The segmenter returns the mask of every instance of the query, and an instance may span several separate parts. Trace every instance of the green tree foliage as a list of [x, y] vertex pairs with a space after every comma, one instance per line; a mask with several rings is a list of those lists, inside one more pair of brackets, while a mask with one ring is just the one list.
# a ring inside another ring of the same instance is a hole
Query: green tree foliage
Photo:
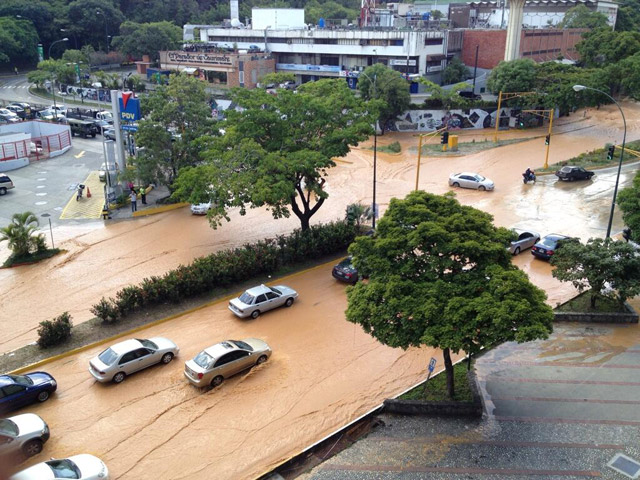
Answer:
[[14, 257], [22, 257], [27, 256], [31, 253], [43, 249], [44, 241], [38, 241], [38, 237], [43, 235], [35, 235], [39, 224], [36, 216], [32, 212], [28, 212], [14, 214], [9, 225], [0, 229], [0, 242], [7, 241], [9, 249], [11, 250]]
[[462, 82], [471, 76], [468, 68], [462, 62], [459, 57], [454, 57], [449, 63], [443, 72], [443, 83], [447, 85], [454, 84]]
[[567, 10], [562, 21], [558, 24], [558, 28], [584, 28], [595, 29], [604, 27], [608, 27], [608, 20], [607, 16], [600, 12], [592, 10], [581, 4]]
[[640, 171], [634, 177], [632, 185], [621, 190], [617, 197], [617, 202], [622, 212], [622, 216], [625, 223], [632, 231], [632, 237], [635, 242], [640, 242]]
[[152, 60], [155, 61], [159, 59], [159, 51], [168, 50], [174, 50], [180, 48], [182, 41], [182, 29], [167, 21], [151, 23], [137, 23], [129, 21], [125, 21], [120, 27], [120, 35], [113, 38], [112, 44], [113, 48], [117, 49], [122, 53], [137, 59], [141, 59], [143, 54], [149, 54]]
[[271, 84], [275, 85], [276, 87], [280, 84], [284, 83], [288, 81], [295, 81], [295, 75], [289, 73], [279, 72], [272, 72], [274, 73], [269, 73], [265, 75], [259, 79], [260, 85], [264, 87]]
[[487, 81], [487, 87], [492, 93], [505, 92], [528, 92], [533, 90], [536, 79], [536, 63], [530, 59], [519, 59], [511, 61], [501, 61], [492, 71]]
[[32, 22], [27, 20], [9, 17], [0, 17], [0, 63], [10, 63], [13, 65], [21, 65], [36, 62], [38, 58], [37, 53], [37, 46], [39, 38]]
[[373, 213], [371, 207], [360, 203], [349, 204], [346, 208], [346, 213], [345, 218], [346, 222], [350, 225], [354, 225], [360, 229], [360, 227], [364, 222], [373, 218]]
[[445, 89], [435, 83], [419, 77], [418, 82], [425, 86], [425, 91], [431, 94], [430, 100], [436, 100], [440, 102], [442, 106], [442, 108], [448, 110], [454, 108], [464, 108], [472, 104], [471, 100], [460, 96], [457, 92], [470, 88], [469, 84], [464, 82], [453, 85], [450, 89]]
[[354, 20], [359, 17], [359, 10], [353, 8], [349, 8], [333, 0], [322, 1], [314, 0], [310, 0], [304, 5], [305, 13], [305, 21], [316, 25], [320, 18], [335, 20], [343, 19]]
[[575, 46], [580, 54], [582, 63], [589, 67], [599, 67], [615, 63], [628, 57], [640, 52], [640, 32], [636, 31], [624, 31], [622, 32], [614, 31], [607, 27], [593, 30], [583, 34], [583, 40]]
[[124, 20], [124, 16], [111, 0], [75, 0], [68, 4], [66, 17], [67, 23], [73, 26], [78, 38], [81, 39], [83, 44], [90, 44], [99, 50], [106, 51], [107, 36], [114, 36], [119, 30], [120, 25]]
[[28, 78], [32, 79], [36, 83], [43, 78], [56, 81], [56, 83], [60, 82], [68, 84], [74, 84], [76, 79], [76, 74], [74, 65], [68, 63], [61, 59], [59, 60], [44, 60], [38, 63], [37, 70], [45, 73], [39, 74], [32, 74], [32, 72], [28, 73]]
[[233, 89], [231, 97], [244, 111], [227, 111], [228, 118], [221, 126], [225, 132], [222, 137], [203, 139], [201, 143], [205, 165], [181, 171], [175, 186], [174, 197], [191, 203], [212, 199], [215, 205], [210, 212], [210, 222], [215, 229], [223, 217], [228, 220], [227, 209], [238, 206], [243, 215], [247, 206], [269, 208], [275, 218], [289, 217], [291, 212], [299, 218], [302, 230], [309, 230], [311, 218], [328, 198], [325, 185], [327, 170], [335, 165], [333, 158], [346, 156], [352, 146], [365, 139], [371, 134], [372, 115], [367, 112], [367, 105], [362, 99], [355, 97], [343, 80], [322, 80], [301, 85], [296, 92], [282, 89], [274, 96], [263, 90]]
[[374, 105], [378, 112], [378, 119], [383, 133], [388, 122], [407, 110], [410, 104], [409, 83], [405, 80], [400, 72], [391, 69], [382, 64], [378, 63], [365, 69], [358, 79], [358, 88], [362, 97], [366, 100], [378, 100]]
[[640, 0], [624, 0], [619, 3], [616, 19], [615, 30], [618, 31], [638, 31], [640, 23]]
[[[596, 308], [596, 301], [600, 298], [607, 297], [616, 299], [622, 304], [627, 298], [640, 294], [640, 260], [635, 249], [630, 244], [610, 239], [591, 238], [585, 244], [575, 241], [566, 242], [556, 251], [551, 259], [551, 264], [555, 267], [551, 274], [562, 281], [570, 282], [581, 292], [590, 288], [590, 299], [592, 308]], [[611, 288], [605, 289], [608, 284]]]
[[[0, 3], [0, 17], [6, 17], [31, 23], [34, 29], [37, 33], [41, 42], [47, 46], [54, 40], [61, 38], [59, 30], [54, 19], [63, 17], [63, 7], [57, 6], [46, 0], [2, 0]], [[6, 40], [2, 39], [0, 42], [0, 50]], [[37, 55], [33, 61], [33, 63], [37, 62]], [[27, 55], [32, 55], [28, 51]]]
[[545, 293], [530, 283], [525, 273], [513, 266], [505, 246], [513, 236], [511, 231], [493, 226], [491, 215], [459, 203], [451, 195], [439, 196], [416, 190], [403, 200], [393, 199], [373, 237], [358, 237], [349, 249], [357, 268], [370, 281], [358, 283], [347, 291], [348, 305], [346, 316], [348, 321], [361, 325], [365, 331], [386, 345], [403, 348], [426, 345], [443, 350], [449, 396], [454, 397], [454, 380], [451, 353], [461, 351], [476, 353], [482, 347], [505, 341], [523, 342], [547, 337], [552, 329], [553, 312], [545, 303]]
[[182, 167], [195, 165], [199, 160], [199, 149], [194, 141], [210, 130], [213, 123], [210, 106], [208, 106], [204, 82], [184, 74], [172, 74], [168, 86], [160, 86], [146, 97], [143, 97], [142, 106], [144, 119], [139, 122], [139, 129], [135, 136], [137, 145], [144, 148], [144, 153], [135, 161], [139, 176], [145, 183], [156, 182], [170, 186]]

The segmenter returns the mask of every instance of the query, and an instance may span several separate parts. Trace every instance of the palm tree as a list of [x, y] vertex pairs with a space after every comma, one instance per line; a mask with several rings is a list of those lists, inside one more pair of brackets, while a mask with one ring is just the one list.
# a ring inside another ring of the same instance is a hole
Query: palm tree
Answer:
[[367, 206], [360, 203], [355, 203], [347, 206], [346, 211], [346, 219], [347, 223], [352, 225], [355, 224], [359, 229], [361, 224], [364, 220], [368, 220], [372, 218], [372, 211], [370, 206]]
[[33, 249], [39, 250], [42, 243], [37, 240], [38, 236], [34, 236], [34, 232], [37, 230], [39, 223], [36, 216], [31, 212], [15, 213], [9, 225], [0, 229], [0, 242], [7, 241], [10, 249], [15, 257], [28, 256]]

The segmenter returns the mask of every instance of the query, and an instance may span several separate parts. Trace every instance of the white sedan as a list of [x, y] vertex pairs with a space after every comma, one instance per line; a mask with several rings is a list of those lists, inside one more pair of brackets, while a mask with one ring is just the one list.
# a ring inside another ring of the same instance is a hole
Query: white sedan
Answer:
[[264, 312], [281, 306], [290, 307], [298, 296], [296, 291], [286, 286], [282, 285], [271, 287], [265, 285], [261, 285], [247, 290], [239, 297], [232, 299], [229, 303], [229, 309], [238, 317], [243, 318], [250, 317], [254, 319]]
[[9, 480], [49, 480], [66, 479], [89, 480], [109, 480], [109, 473], [105, 464], [95, 456], [87, 454], [80, 454], [64, 459], [54, 459], [40, 463], [19, 472], [10, 477]]
[[206, 215], [211, 208], [212, 206], [211, 202], [205, 202], [207, 203], [191, 204], [190, 210], [191, 208], [191, 213], [195, 215]]
[[451, 174], [449, 178], [449, 186], [483, 190], [494, 190], [494, 185], [493, 181], [476, 173], [468, 172]]

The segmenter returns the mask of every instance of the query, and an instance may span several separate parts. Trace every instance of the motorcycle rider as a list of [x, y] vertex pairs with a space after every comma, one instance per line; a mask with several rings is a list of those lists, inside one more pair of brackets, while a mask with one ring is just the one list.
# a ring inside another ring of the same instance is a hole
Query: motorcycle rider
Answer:
[[527, 168], [527, 169], [523, 175], [525, 182], [525, 183], [529, 181], [535, 180], [535, 175], [534, 171], [529, 168]]

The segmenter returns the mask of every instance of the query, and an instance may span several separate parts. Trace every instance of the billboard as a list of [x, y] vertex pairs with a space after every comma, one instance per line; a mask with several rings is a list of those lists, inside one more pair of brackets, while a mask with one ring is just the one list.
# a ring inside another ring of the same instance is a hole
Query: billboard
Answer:
[[136, 98], [133, 98], [133, 92], [123, 92], [119, 98], [119, 105], [120, 119], [123, 121], [130, 122], [139, 120], [141, 116], [140, 100]]

